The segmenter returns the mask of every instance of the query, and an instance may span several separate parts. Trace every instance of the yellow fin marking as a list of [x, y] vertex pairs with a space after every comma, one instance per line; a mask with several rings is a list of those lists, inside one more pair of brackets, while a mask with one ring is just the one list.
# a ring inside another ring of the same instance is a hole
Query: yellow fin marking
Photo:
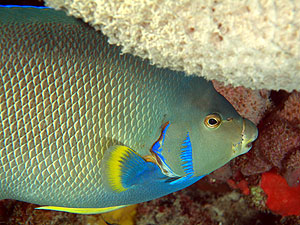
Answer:
[[44, 206], [36, 208], [35, 209], [51, 210], [58, 211], [73, 213], [82, 214], [97, 214], [109, 212], [126, 206], [128, 205], [120, 205], [122, 206], [117, 206], [102, 208], [70, 208], [66, 207], [50, 206]]
[[129, 155], [129, 153], [133, 152], [136, 154], [133, 150], [125, 146], [117, 145], [118, 146], [113, 146], [110, 157], [107, 161], [108, 171], [108, 180], [111, 187], [114, 191], [118, 192], [122, 192], [128, 190], [122, 184], [122, 176], [121, 178], [122, 173], [121, 169], [122, 163]]

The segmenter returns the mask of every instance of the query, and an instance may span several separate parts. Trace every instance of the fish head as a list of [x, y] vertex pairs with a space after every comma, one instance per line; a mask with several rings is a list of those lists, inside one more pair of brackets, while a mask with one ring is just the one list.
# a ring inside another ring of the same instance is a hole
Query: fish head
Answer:
[[215, 91], [210, 91], [210, 94], [204, 94], [186, 99], [181, 108], [177, 110], [173, 119], [163, 130], [160, 142], [153, 146], [153, 152], [163, 173], [170, 177], [199, 176], [206, 175], [217, 169], [236, 157], [249, 151], [252, 147], [252, 143], [257, 137], [258, 131], [254, 123], [247, 119], [241, 117], [227, 100]]
[[235, 117], [231, 116], [230, 117], [226, 116], [220, 112], [213, 112], [206, 115], [202, 120], [200, 126], [192, 128], [190, 133], [191, 146], [193, 146], [193, 166], [195, 175], [201, 175], [208, 174], [222, 166], [234, 158], [249, 151], [252, 147], [252, 142], [256, 139], [258, 134], [256, 126], [249, 120], [238, 116]]

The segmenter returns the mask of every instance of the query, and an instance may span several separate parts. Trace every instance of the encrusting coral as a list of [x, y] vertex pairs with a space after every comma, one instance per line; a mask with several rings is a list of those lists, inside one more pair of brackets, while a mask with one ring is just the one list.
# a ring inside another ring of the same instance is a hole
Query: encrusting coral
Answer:
[[300, 129], [300, 92], [297, 92], [295, 91], [291, 93], [287, 100], [284, 104], [284, 108], [280, 111], [278, 112], [278, 116], [279, 116], [285, 119], [291, 123], [294, 124], [296, 123]]
[[[235, 166], [245, 175], [257, 174], [268, 171], [272, 167], [276, 167], [283, 175], [286, 171], [290, 171], [285, 174], [291, 174], [298, 169], [300, 165], [296, 163], [290, 163], [300, 161], [300, 154], [296, 153], [300, 148], [300, 122], [299, 118], [300, 106], [300, 92], [292, 92], [288, 98], [272, 110], [263, 120], [259, 125], [259, 135], [258, 139], [254, 144], [253, 149], [245, 155], [235, 160], [236, 164]], [[286, 177], [289, 183], [297, 182], [292, 179]]]
[[26, 225], [30, 224], [35, 225], [45, 224], [50, 225], [83, 225], [87, 224], [92, 225], [102, 225], [113, 224], [130, 225], [134, 225], [136, 210], [137, 205], [133, 205], [126, 207], [110, 212], [102, 214], [90, 215], [84, 215], [62, 212], [53, 211], [47, 210], [39, 210], [35, 209], [38, 205], [22, 202], [14, 200], [0, 200], [0, 224], [13, 225], [17, 224], [22, 225]]
[[261, 120], [265, 112], [271, 105], [271, 103], [269, 99], [270, 91], [266, 90], [252, 90], [241, 86], [237, 87], [233, 87], [230, 85], [225, 86], [221, 82], [213, 81], [213, 84], [216, 90], [226, 98], [233, 106], [238, 112], [242, 116], [250, 120], [256, 124]]
[[[138, 210], [137, 225], [151, 224], [178, 225], [188, 225], [209, 224], [214, 225], [221, 224], [251, 224], [257, 212], [253, 209], [249, 209], [246, 202], [242, 199], [242, 195], [236, 192], [221, 192], [218, 194], [202, 190], [196, 184], [186, 189], [152, 201], [143, 203], [139, 205]], [[240, 210], [248, 211], [241, 216], [240, 215]], [[245, 222], [249, 220], [249, 223]]]
[[262, 1], [244, 1], [228, 0], [220, 1], [206, 0], [196, 1], [190, 0], [166, 1], [154, 0], [131, 1], [107, 0], [45, 0], [48, 5], [57, 9], [64, 9], [71, 15], [81, 18], [108, 36], [110, 43], [123, 46], [123, 52], [129, 53], [150, 59], [154, 64], [179, 70], [183, 70], [189, 74], [195, 74], [236, 86], [242, 86], [258, 89], [266, 88], [275, 90], [284, 89], [290, 91], [294, 89], [300, 90], [300, 66], [299, 62], [300, 52], [300, 5], [293, 1], [278, 0]]
[[[223, 86], [214, 81], [215, 88], [223, 94], [243, 116], [253, 119], [258, 124], [259, 132], [259, 136], [252, 149], [248, 153], [233, 160], [228, 164], [212, 173], [207, 177], [212, 179], [216, 183], [226, 180], [230, 187], [238, 190], [250, 199], [258, 210], [263, 211], [269, 209], [273, 212], [284, 216], [293, 215], [299, 215], [293, 219], [290, 218], [291, 221], [299, 221], [300, 211], [298, 205], [300, 205], [299, 187], [300, 179], [300, 92], [295, 91], [291, 93], [283, 92], [274, 92], [270, 95], [269, 91], [254, 91], [241, 87], [235, 88]], [[252, 190], [262, 188], [266, 197], [260, 197], [261, 201], [258, 205], [257, 200]], [[267, 172], [273, 168], [274, 172]]]
[[[273, 184], [274, 190], [284, 190], [288, 193], [293, 193], [287, 185], [295, 187], [297, 192], [299, 186], [300, 162], [299, 131], [299, 124], [300, 96], [299, 92], [283, 93], [277, 102], [273, 98], [268, 91], [255, 91], [241, 87], [233, 88], [229, 86], [225, 87], [214, 82], [215, 87], [228, 99], [241, 114], [257, 123], [260, 131], [259, 137], [252, 150], [231, 162], [200, 181], [189, 189], [146, 203], [140, 204], [138, 208], [137, 224], [141, 224], [147, 220], [156, 224], [197, 224], [201, 223], [214, 224], [221, 222], [225, 224], [232, 224], [237, 221], [242, 221], [254, 218], [261, 221], [265, 218], [271, 217], [274, 221], [280, 221], [284, 224], [278, 216], [268, 214], [268, 208], [276, 214], [287, 215], [294, 215], [299, 211], [288, 211], [289, 207], [282, 202], [274, 205], [272, 195], [277, 193], [260, 188], [261, 175], [268, 171], [273, 167], [277, 168], [279, 180], [285, 179], [287, 183], [282, 189], [268, 177], [264, 182], [268, 187], [268, 181]], [[4, 199], [2, 203], [2, 214], [9, 219], [6, 224], [13, 224], [24, 219], [31, 221], [35, 224], [46, 221], [50, 224], [87, 224], [105, 224], [101, 215], [91, 216], [76, 216], [72, 214], [38, 210], [33, 210], [33, 205]], [[129, 211], [117, 211], [103, 217], [108, 223], [133, 224], [135, 212], [134, 208]], [[245, 217], [242, 210], [226, 211], [227, 207], [231, 210], [234, 206], [238, 210], [241, 206], [252, 213]], [[294, 218], [289, 216], [285, 220], [293, 224], [300, 220], [299, 216]], [[210, 182], [212, 186], [204, 189], [201, 184]], [[272, 197], [267, 204], [268, 195]], [[298, 201], [291, 202], [297, 206]], [[230, 190], [226, 183], [234, 190]], [[15, 203], [13, 206], [6, 203]], [[252, 190], [262, 190], [257, 192]], [[235, 221], [230, 220], [235, 217]], [[130, 218], [126, 217], [130, 214]]]
[[295, 151], [288, 157], [284, 163], [284, 168], [286, 169], [284, 173], [284, 176], [287, 182], [290, 186], [298, 186], [300, 182], [300, 148]]
[[[260, 2], [256, 1], [236, 10], [242, 2], [226, 0], [221, 3], [210, 1], [194, 3], [190, 1], [166, 1], [158, 6], [156, 1], [122, 1], [47, 0], [48, 4], [64, 7], [77, 17], [91, 16], [84, 19], [99, 28], [110, 36], [110, 42], [124, 45], [124, 51], [150, 58], [154, 63], [194, 73], [236, 85], [244, 84], [249, 87], [292, 90], [300, 88], [299, 70], [299, 62], [294, 60], [300, 55], [295, 49], [299, 49], [299, 6], [293, 1], [276, 1], [276, 9], [273, 1]], [[137, 223], [141, 225], [145, 221], [157, 224], [195, 224], [200, 223], [219, 224], [231, 224], [252, 218], [263, 221], [259, 215], [276, 220], [277, 224], [300, 224], [300, 216], [292, 217], [287, 215], [300, 215], [299, 181], [300, 177], [300, 92], [284, 93], [285, 97], [276, 103], [269, 100], [270, 90], [252, 90], [242, 87], [224, 86], [214, 80], [214, 87], [230, 101], [240, 114], [259, 125], [259, 137], [250, 152], [234, 160], [188, 189], [139, 205]], [[34, 210], [35, 205], [3, 199], [0, 206], [0, 223], [9, 224], [25, 224], [25, 220], [35, 225], [45, 221], [49, 224], [89, 224], [105, 224], [101, 215], [93, 216], [84, 216], [50, 211]], [[134, 222], [135, 206], [103, 216], [106, 221], [113, 223], [125, 220], [130, 224]], [[213, 185], [204, 191], [200, 184], [205, 182]], [[103, 6], [103, 2], [110, 2], [99, 12], [92, 10]], [[184, 19], [177, 28], [174, 24], [178, 18]], [[257, 12], [257, 4], [261, 4], [261, 12]], [[131, 21], [139, 21], [133, 28]], [[180, 31], [174, 40], [173, 32], [177, 32]], [[194, 17], [189, 15], [196, 15], [199, 9], [202, 13]], [[154, 35], [147, 36], [149, 29]], [[207, 29], [206, 33], [201, 34], [202, 29]], [[195, 3], [204, 6], [196, 8]], [[227, 28], [240, 28], [235, 31]], [[235, 190], [231, 191], [226, 183]], [[193, 8], [191, 12], [183, 10]], [[167, 12], [165, 6], [172, 10]], [[116, 11], [121, 14], [113, 16]], [[251, 208], [251, 204], [255, 205], [255, 209]], [[271, 215], [267, 209], [275, 213]], [[243, 215], [249, 210], [249, 215]], [[273, 167], [274, 171], [268, 172]], [[145, 4], [141, 8], [139, 4]], [[130, 10], [136, 10], [135, 14]]]

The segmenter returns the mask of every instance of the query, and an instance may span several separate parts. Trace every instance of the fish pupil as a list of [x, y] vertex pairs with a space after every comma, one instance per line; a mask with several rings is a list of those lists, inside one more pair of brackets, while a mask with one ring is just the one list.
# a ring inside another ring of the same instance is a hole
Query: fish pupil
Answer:
[[212, 118], [210, 118], [208, 122], [210, 125], [214, 125], [218, 123], [218, 121], [216, 119]]

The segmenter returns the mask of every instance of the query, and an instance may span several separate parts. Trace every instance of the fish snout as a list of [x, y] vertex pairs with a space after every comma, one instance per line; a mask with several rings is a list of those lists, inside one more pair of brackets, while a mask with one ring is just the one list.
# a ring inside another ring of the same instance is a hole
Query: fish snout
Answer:
[[238, 155], [244, 154], [245, 153], [249, 151], [252, 147], [252, 143], [257, 139], [258, 135], [258, 130], [255, 124], [249, 120], [244, 118], [242, 123], [243, 123], [242, 127], [241, 136], [241, 141], [238, 143], [232, 145], [233, 154]]
[[242, 139], [241, 148], [241, 154], [248, 152], [252, 147], [252, 142], [253, 142], [257, 139], [258, 135], [258, 130], [255, 124], [249, 120], [247, 119], [243, 119]]

